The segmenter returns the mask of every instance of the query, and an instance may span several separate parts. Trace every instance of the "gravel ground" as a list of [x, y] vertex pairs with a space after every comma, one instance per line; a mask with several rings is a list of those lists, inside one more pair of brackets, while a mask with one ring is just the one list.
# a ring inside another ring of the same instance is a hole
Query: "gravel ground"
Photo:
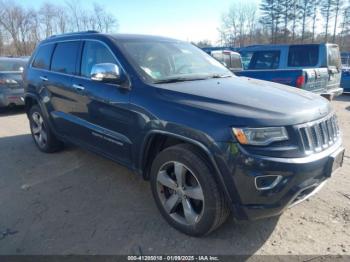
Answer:
[[344, 145], [347, 149], [344, 166], [334, 175], [317, 195], [287, 211], [279, 217], [252, 222], [243, 222], [236, 225], [231, 219], [218, 230], [204, 238], [192, 238], [178, 232], [167, 225], [158, 212], [151, 196], [149, 184], [123, 167], [89, 152], [73, 147], [56, 154], [43, 154], [36, 149], [29, 133], [28, 121], [22, 110], [7, 110], [0, 115], [0, 254], [232, 254], [293, 254], [322, 255], [331, 254], [350, 255], [350, 131], [350, 96], [343, 96], [331, 103], [338, 115], [343, 132]]

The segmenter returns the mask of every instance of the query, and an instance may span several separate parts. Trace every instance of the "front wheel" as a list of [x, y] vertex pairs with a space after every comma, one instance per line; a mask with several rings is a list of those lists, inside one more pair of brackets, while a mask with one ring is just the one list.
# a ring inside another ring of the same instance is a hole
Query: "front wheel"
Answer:
[[193, 236], [199, 236], [207, 234], [219, 227], [226, 219], [229, 215], [229, 211], [225, 197], [218, 187], [214, 178], [214, 174], [206, 162], [195, 148], [191, 146], [183, 144], [174, 146], [166, 149], [157, 156], [152, 165], [151, 174], [151, 187], [154, 198], [161, 213], [168, 223], [183, 233]]

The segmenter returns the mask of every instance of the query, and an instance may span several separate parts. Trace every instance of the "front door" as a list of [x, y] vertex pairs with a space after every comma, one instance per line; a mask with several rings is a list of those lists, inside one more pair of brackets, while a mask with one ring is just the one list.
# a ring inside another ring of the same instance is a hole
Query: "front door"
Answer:
[[80, 67], [80, 76], [73, 78], [72, 84], [76, 89], [79, 96], [73, 113], [79, 122], [79, 132], [85, 143], [94, 150], [125, 164], [130, 164], [130, 158], [131, 142], [129, 136], [129, 129], [132, 117], [129, 108], [129, 98], [130, 90], [121, 87], [115, 84], [110, 84], [91, 80], [90, 76], [92, 67], [96, 64], [105, 63], [112, 63], [120, 66], [115, 56], [105, 43], [94, 40], [86, 40], [83, 45]]

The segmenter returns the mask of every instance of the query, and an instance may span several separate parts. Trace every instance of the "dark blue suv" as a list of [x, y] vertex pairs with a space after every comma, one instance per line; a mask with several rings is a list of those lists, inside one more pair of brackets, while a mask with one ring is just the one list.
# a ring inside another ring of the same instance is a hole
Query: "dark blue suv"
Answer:
[[191, 44], [167, 38], [135, 35], [107, 35], [89, 31], [52, 37], [40, 43], [32, 56], [24, 73], [25, 103], [33, 138], [38, 148], [44, 152], [54, 152], [62, 148], [63, 143], [72, 143], [102, 155], [126, 166], [150, 182], [154, 198], [161, 213], [172, 226], [187, 234], [197, 236], [207, 234], [222, 224], [231, 212], [236, 219], [256, 219], [280, 214], [285, 209], [305, 199], [317, 191], [331, 175], [342, 164], [344, 152], [336, 117], [327, 100], [310, 92], [294, 89], [280, 84], [246, 78], [237, 77], [217, 61]]

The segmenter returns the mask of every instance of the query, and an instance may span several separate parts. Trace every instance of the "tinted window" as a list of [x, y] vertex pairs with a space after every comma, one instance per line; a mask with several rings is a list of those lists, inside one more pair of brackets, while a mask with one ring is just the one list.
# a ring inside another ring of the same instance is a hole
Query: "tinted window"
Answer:
[[319, 47], [317, 45], [313, 46], [309, 46], [305, 45], [303, 46], [290, 46], [289, 48], [288, 61], [288, 66], [291, 67], [307, 67], [316, 66], [318, 62]]
[[80, 42], [76, 41], [72, 42], [65, 42], [59, 43], [57, 44], [52, 58], [51, 69], [53, 71], [69, 74], [74, 74], [75, 72], [75, 68], [77, 56], [78, 55]]
[[107, 47], [100, 43], [95, 41], [87, 41], [86, 43], [85, 41], [83, 52], [81, 66], [81, 75], [86, 77], [90, 77], [92, 67], [96, 64], [103, 63], [111, 63], [116, 64], [116, 60], [114, 58], [112, 54]]
[[256, 51], [258, 52], [254, 52], [253, 56], [249, 65], [248, 69], [274, 69], [278, 68], [279, 64], [280, 56], [280, 51]]
[[48, 70], [50, 65], [50, 61], [53, 48], [54, 45], [50, 44], [46, 45], [40, 46], [38, 50], [33, 63], [32, 66], [36, 68], [44, 69]]

